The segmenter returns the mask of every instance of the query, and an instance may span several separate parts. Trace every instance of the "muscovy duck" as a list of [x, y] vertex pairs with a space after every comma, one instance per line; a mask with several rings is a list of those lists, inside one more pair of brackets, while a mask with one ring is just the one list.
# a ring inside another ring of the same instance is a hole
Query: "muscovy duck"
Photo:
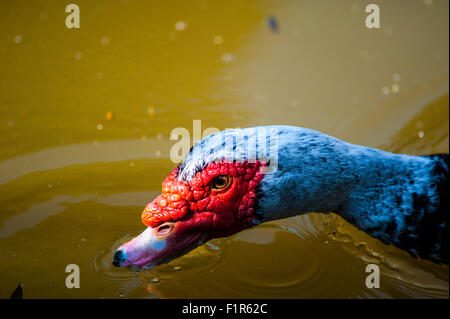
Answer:
[[262, 126], [251, 128], [226, 130], [208, 136], [194, 146], [181, 165], [172, 171], [162, 183], [162, 194], [147, 205], [142, 214], [142, 221], [148, 228], [137, 237], [119, 247], [115, 252], [113, 264], [120, 267], [152, 268], [182, 255], [211, 239], [229, 236], [242, 230], [265, 222], [310, 212], [336, 213], [363, 231], [387, 244], [391, 244], [405, 250], [411, 254], [440, 263], [448, 264], [448, 178], [449, 154], [438, 154], [422, 156], [395, 154], [372, 148], [351, 144], [313, 130], [294, 126]]

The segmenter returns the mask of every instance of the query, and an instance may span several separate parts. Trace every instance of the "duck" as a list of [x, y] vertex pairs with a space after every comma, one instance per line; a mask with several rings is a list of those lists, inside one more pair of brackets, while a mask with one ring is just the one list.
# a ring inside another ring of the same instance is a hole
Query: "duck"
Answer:
[[438, 264], [448, 264], [448, 196], [449, 154], [414, 155], [398, 154], [374, 148], [352, 144], [308, 128], [280, 125], [273, 125], [234, 129], [229, 129], [209, 135], [194, 145], [183, 161], [162, 181], [162, 193], [144, 207], [141, 218], [146, 230], [114, 251], [113, 266], [137, 269], [151, 269], [181, 256], [212, 239], [231, 236], [243, 230], [268, 222], [313, 212], [337, 214], [360, 230], [388, 245], [392, 245], [408, 252], [411, 256], [426, 259]]

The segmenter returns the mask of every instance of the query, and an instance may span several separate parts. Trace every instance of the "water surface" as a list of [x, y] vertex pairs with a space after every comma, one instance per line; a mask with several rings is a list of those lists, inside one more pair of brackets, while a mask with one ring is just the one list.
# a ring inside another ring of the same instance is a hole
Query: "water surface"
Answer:
[[[7, 298], [20, 281], [26, 298], [203, 298], [207, 297], [310, 298], [448, 298], [448, 267], [413, 258], [405, 252], [371, 238], [336, 216], [313, 213], [262, 225], [227, 238], [214, 240], [169, 264], [138, 273], [112, 267], [113, 249], [144, 230], [139, 218], [143, 207], [159, 193], [162, 179], [176, 166], [170, 161], [170, 131], [177, 127], [185, 127], [192, 133], [193, 120], [202, 120], [202, 129], [277, 124], [297, 125], [319, 130], [350, 142], [408, 154], [423, 154], [449, 151], [448, 46], [448, 1], [380, 1], [382, 29], [370, 30], [365, 27], [364, 3], [359, 1], [213, 1], [76, 1], [81, 10], [81, 29], [72, 31], [65, 27], [65, 6], [61, 1], [1, 1], [0, 9], [0, 297]], [[378, 263], [381, 268], [381, 289], [365, 287], [366, 263]], [[65, 267], [69, 264], [78, 264], [81, 271], [81, 289], [67, 289]]]

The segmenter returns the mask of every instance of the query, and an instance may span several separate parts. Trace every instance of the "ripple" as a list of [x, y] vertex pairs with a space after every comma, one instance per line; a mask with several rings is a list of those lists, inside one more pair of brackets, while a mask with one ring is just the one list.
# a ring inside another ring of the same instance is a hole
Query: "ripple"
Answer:
[[393, 246], [384, 244], [380, 241], [358, 230], [353, 226], [337, 218], [330, 223], [329, 236], [350, 253], [367, 264], [372, 263], [379, 265], [380, 269], [381, 280], [388, 284], [392, 288], [408, 297], [425, 298], [433, 297], [442, 298], [448, 298], [449, 287], [448, 286], [448, 266], [435, 264], [430, 261], [411, 257], [408, 253]]
[[[230, 237], [215, 239], [197, 248], [188, 254], [151, 270], [144, 270], [139, 272], [113, 267], [111, 263], [115, 248], [139, 234], [135, 233], [124, 234], [109, 247], [98, 251], [92, 259], [92, 268], [107, 280], [122, 283], [123, 287], [116, 297], [179, 298], [186, 296], [193, 298], [222, 298], [232, 296], [238, 298], [301, 298], [360, 297], [369, 298], [412, 297], [434, 297], [443, 298], [448, 292], [448, 277], [445, 273], [445, 267], [436, 273], [436, 265], [422, 261], [418, 262], [396, 248], [385, 245], [354, 228], [337, 216], [318, 214], [308, 214], [284, 220], [263, 224]], [[380, 264], [382, 290], [366, 289], [365, 284], [365, 267], [369, 263]]]
[[95, 253], [91, 262], [91, 268], [97, 272], [101, 273], [105, 279], [114, 281], [119, 280], [124, 281], [132, 278], [137, 276], [136, 273], [124, 268], [118, 268], [113, 266], [112, 262], [114, 254], [117, 248], [124, 243], [130, 240], [138, 234], [135, 233], [129, 233], [115, 241], [111, 247], [100, 250]]
[[288, 298], [299, 295], [302, 291], [307, 292], [312, 290], [316, 286], [323, 286], [323, 282], [331, 281], [331, 274], [335, 274], [329, 261], [325, 255], [320, 253], [318, 246], [323, 246], [321, 239], [323, 232], [321, 232], [321, 224], [311, 223], [311, 220], [317, 220], [315, 216], [303, 216], [295, 220], [291, 219], [274, 223], [263, 224], [252, 229], [246, 230], [230, 238], [212, 241], [222, 252], [218, 257], [218, 262], [211, 268], [209, 273], [204, 273], [205, 280], [209, 281], [209, 289], [214, 297], [229, 296], [244, 297], [281, 297]]
[[[231, 259], [237, 259], [242, 257], [240, 251], [243, 247], [248, 253], [248, 264], [242, 268], [240, 263], [235, 267], [229, 268], [228, 274], [232, 279], [246, 287], [253, 287], [256, 291], [261, 288], [278, 289], [286, 290], [312, 280], [322, 267], [319, 255], [314, 253], [314, 246], [308, 241], [304, 241], [302, 237], [291, 228], [287, 228], [277, 225], [271, 225], [244, 232], [236, 236], [228, 257]], [[275, 263], [268, 267], [263, 263], [267, 256], [264, 255], [270, 252], [272, 254], [271, 258], [279, 261], [279, 263]], [[252, 237], [261, 238], [269, 238], [273, 239], [269, 241], [261, 241], [260, 239], [253, 241], [246, 238], [250, 233]], [[294, 257], [296, 254], [310, 256], [306, 260]], [[283, 243], [289, 242], [289, 249], [283, 248]], [[246, 249], [247, 244], [252, 244], [251, 249]]]

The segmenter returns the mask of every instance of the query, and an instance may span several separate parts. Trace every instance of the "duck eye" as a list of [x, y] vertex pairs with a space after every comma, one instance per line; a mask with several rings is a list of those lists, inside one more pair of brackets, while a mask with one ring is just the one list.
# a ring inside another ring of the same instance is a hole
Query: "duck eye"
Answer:
[[229, 186], [231, 180], [229, 176], [220, 175], [220, 176], [215, 177], [212, 181], [211, 185], [212, 189], [216, 190], [220, 190], [224, 189]]

